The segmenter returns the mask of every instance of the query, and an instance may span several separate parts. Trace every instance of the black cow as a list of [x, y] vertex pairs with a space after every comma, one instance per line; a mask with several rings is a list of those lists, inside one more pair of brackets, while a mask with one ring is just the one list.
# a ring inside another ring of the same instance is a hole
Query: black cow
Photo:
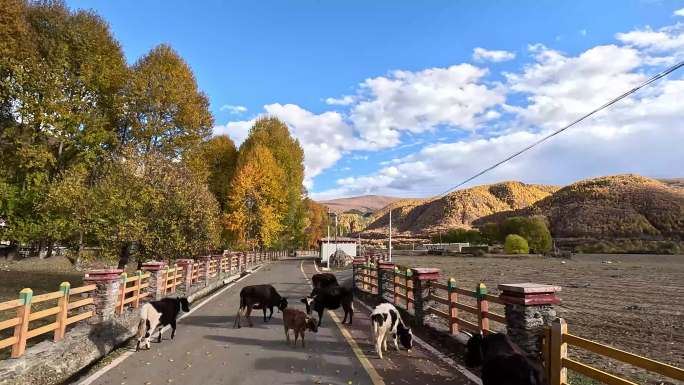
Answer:
[[[281, 296], [272, 285], [265, 284], [261, 285], [245, 286], [240, 292], [240, 306], [238, 310], [234, 324], [234, 327], [241, 328], [240, 322], [241, 314], [244, 312], [250, 327], [253, 326], [250, 316], [253, 308], [259, 308], [263, 309], [264, 323], [271, 319], [273, 314], [273, 307], [277, 307], [281, 311], [285, 309], [288, 304], [286, 298]], [[268, 308], [270, 312], [267, 320], [266, 311]]]
[[314, 289], [318, 289], [325, 288], [333, 286], [339, 286], [338, 282], [335, 275], [331, 273], [320, 273], [318, 274], [314, 274], [311, 279]]
[[312, 308], [318, 313], [319, 322], [318, 325], [320, 326], [322, 322], [322, 315], [325, 309], [337, 310], [341, 305], [344, 310], [344, 318], [342, 323], [346, 322], [347, 316], [349, 316], [349, 324], [351, 325], [354, 311], [353, 304], [353, 293], [351, 289], [339, 286], [332, 286], [327, 288], [317, 289], [313, 289], [312, 294], [309, 296], [302, 299], [300, 301], [306, 305], [307, 314], [311, 315]]
[[179, 297], [175, 298], [165, 298], [159, 301], [155, 301], [144, 304], [141, 308], [137, 336], [136, 352], [138, 351], [142, 340], [145, 339], [145, 345], [148, 350], [150, 347], [150, 339], [158, 327], [160, 328], [158, 342], [162, 341], [162, 328], [167, 325], [171, 325], [172, 330], [171, 339], [174, 338], [176, 330], [176, 319], [181, 310], [185, 312], [189, 312], [189, 303], [186, 297]]
[[546, 379], [542, 367], [533, 360], [504, 334], [498, 333], [485, 336], [477, 333], [468, 340], [466, 348], [465, 364], [469, 367], [476, 367], [481, 366], [481, 378], [484, 385], [547, 385]]

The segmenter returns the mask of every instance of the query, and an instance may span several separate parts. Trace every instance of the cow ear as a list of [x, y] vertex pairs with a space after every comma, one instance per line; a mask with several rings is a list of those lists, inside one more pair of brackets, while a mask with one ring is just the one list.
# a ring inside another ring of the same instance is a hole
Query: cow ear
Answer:
[[306, 298], [302, 298], [300, 301], [305, 304], [307, 304], [307, 299]]

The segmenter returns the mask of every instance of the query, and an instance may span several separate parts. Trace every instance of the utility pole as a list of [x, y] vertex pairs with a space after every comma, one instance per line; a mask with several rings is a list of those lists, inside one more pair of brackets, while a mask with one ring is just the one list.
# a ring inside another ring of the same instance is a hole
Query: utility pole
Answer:
[[[326, 255], [329, 251], [330, 231], [330, 210], [328, 207], [327, 219], [326, 224], [327, 222], [327, 233], [326, 244], [327, 244], [326, 251]], [[326, 261], [327, 259], [327, 267], [329, 270], [330, 260], [330, 256], [328, 255]]]
[[389, 216], [389, 256], [388, 261], [391, 262], [392, 260], [392, 210], [390, 207]]

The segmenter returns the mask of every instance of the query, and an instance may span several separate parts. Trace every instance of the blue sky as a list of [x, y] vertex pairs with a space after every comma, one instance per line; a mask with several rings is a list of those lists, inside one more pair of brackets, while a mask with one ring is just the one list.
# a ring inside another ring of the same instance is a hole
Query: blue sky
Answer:
[[[93, 9], [108, 21], [130, 64], [159, 43], [172, 45], [194, 69], [200, 88], [209, 95], [218, 133], [225, 133], [240, 142], [254, 117], [264, 114], [276, 115], [287, 122], [306, 150], [307, 185], [313, 197], [322, 198], [369, 193], [415, 196], [436, 194], [548, 131], [633, 85], [647, 75], [681, 59], [684, 49], [683, 17], [677, 14], [684, 6], [684, 1], [500, 1], [484, 2], [462, 1], [280, 1], [248, 2], [209, 1], [197, 2], [163, 1], [67, 1], [71, 7]], [[684, 117], [671, 105], [679, 95], [681, 74], [639, 97], [609, 112], [549, 146], [474, 183], [511, 179], [543, 183], [564, 183], [597, 175], [632, 172], [655, 176], [683, 176], [674, 162], [684, 162], [671, 143], [684, 135], [680, 126], [668, 124]], [[647, 144], [653, 153], [642, 151], [643, 159], [621, 156]], [[643, 133], [669, 129], [644, 141]], [[663, 112], [651, 119], [648, 111]]]

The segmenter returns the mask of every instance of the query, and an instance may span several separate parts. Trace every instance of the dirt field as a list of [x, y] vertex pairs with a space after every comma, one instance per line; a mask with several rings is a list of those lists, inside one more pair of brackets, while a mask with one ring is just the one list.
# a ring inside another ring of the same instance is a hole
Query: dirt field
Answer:
[[[442, 256], [396, 256], [394, 263], [417, 267], [436, 267], [441, 269], [445, 277], [453, 276], [461, 287], [472, 288], [480, 281], [485, 282], [491, 293], [498, 294], [497, 283], [533, 282], [558, 285], [562, 286], [561, 298], [563, 302], [559, 309], [559, 315], [567, 320], [570, 333], [684, 368], [684, 255], [576, 255], [570, 260], [547, 258], [448, 257]], [[631, 373], [629, 368], [601, 359], [603, 368], [624, 373]], [[594, 357], [582, 354], [582, 358], [594, 361]]]

